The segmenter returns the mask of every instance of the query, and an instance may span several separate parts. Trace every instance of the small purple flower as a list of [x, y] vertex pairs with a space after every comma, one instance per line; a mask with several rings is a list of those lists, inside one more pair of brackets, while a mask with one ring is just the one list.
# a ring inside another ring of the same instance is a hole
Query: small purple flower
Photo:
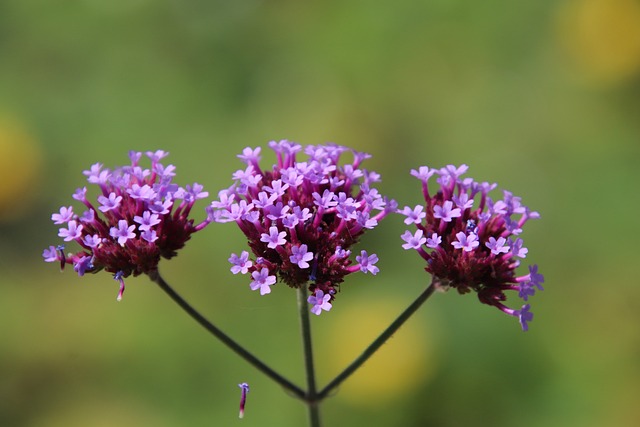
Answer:
[[99, 196], [98, 199], [101, 205], [98, 209], [103, 212], [107, 212], [118, 208], [123, 197], [115, 194], [114, 192], [110, 193], [108, 198], [104, 196]]
[[527, 331], [528, 329], [528, 322], [532, 322], [534, 316], [532, 312], [530, 312], [530, 306], [531, 305], [527, 304], [522, 306], [521, 310], [516, 311], [516, 313], [519, 319], [519, 321], [522, 327], [523, 331]]
[[[515, 236], [522, 232], [523, 226], [529, 219], [539, 218], [539, 213], [531, 211], [521, 203], [521, 199], [506, 191], [502, 192], [502, 200], [494, 201], [489, 195], [498, 185], [461, 177], [469, 170], [466, 165], [459, 166], [449, 165], [438, 170], [424, 167], [410, 172], [422, 181], [422, 193], [424, 197], [426, 216], [416, 223], [417, 232], [426, 236], [426, 249], [421, 246], [418, 252], [426, 262], [425, 270], [433, 276], [433, 283], [444, 289], [455, 288], [461, 295], [475, 290], [480, 301], [485, 304], [494, 306], [505, 313], [519, 318], [522, 327], [525, 331], [533, 317], [528, 303], [518, 310], [504, 306], [508, 291], [517, 291], [519, 296], [526, 302], [538, 289], [542, 290], [543, 276], [538, 274], [536, 265], [529, 267], [529, 274], [517, 275], [516, 270], [520, 264], [519, 258], [526, 257], [528, 250], [524, 248], [522, 239]], [[439, 187], [434, 195], [429, 188], [429, 178], [436, 174]], [[401, 236], [405, 242], [403, 248], [411, 248], [412, 233], [406, 232]], [[410, 213], [405, 207], [404, 216]]]
[[84, 275], [86, 271], [90, 271], [93, 267], [92, 262], [92, 258], [88, 256], [82, 256], [74, 262], [74, 270], [79, 276], [83, 276]]
[[246, 274], [249, 270], [253, 264], [251, 260], [249, 260], [249, 253], [246, 251], [242, 251], [240, 257], [234, 253], [230, 255], [229, 262], [232, 264], [231, 271], [234, 274], [239, 274], [237, 273]]
[[102, 239], [99, 234], [95, 233], [97, 234], [91, 235], [85, 235], [83, 239], [84, 244], [88, 247], [91, 248], [96, 248], [102, 241]]
[[524, 247], [523, 246], [523, 240], [520, 238], [518, 238], [510, 244], [510, 251], [516, 256], [520, 258], [526, 258], [527, 252], [528, 254], [528, 249]]
[[441, 237], [436, 233], [432, 233], [431, 237], [427, 238], [426, 241], [426, 246], [434, 249], [438, 247], [442, 242], [442, 237]]
[[479, 244], [476, 234], [471, 233], [468, 235], [461, 231], [456, 234], [457, 241], [454, 241], [450, 244], [456, 249], [462, 249], [466, 252], [470, 252], [480, 245]]
[[58, 252], [57, 248], [53, 246], [49, 246], [49, 248], [44, 250], [42, 255], [43, 257], [45, 262], [54, 262], [58, 261]]
[[378, 258], [376, 254], [368, 255], [366, 251], [362, 250], [360, 256], [356, 256], [356, 260], [360, 265], [360, 270], [364, 273], [370, 272], [371, 274], [375, 275], [379, 272], [379, 268], [374, 265], [378, 262]]
[[134, 232], [136, 226], [134, 225], [129, 226], [126, 220], [119, 220], [117, 227], [112, 227], [110, 230], [110, 235], [115, 239], [117, 239], [118, 243], [123, 247], [127, 240], [132, 239], [136, 236]]
[[531, 285], [537, 287], [540, 291], [541, 289], [542, 292], [543, 288], [541, 284], [544, 283], [544, 276], [540, 274], [537, 272], [538, 268], [538, 266], [534, 264], [534, 265], [529, 266], [529, 271], [530, 281]]
[[259, 241], [267, 243], [267, 247], [273, 249], [286, 243], [286, 239], [285, 238], [287, 234], [285, 231], [280, 232], [276, 226], [271, 226], [269, 229], [269, 233], [262, 233]]
[[418, 224], [426, 217], [426, 213], [422, 211], [424, 206], [418, 205], [413, 209], [406, 205], [401, 213], [406, 216], [404, 223], [408, 225], [413, 223]]
[[153, 243], [158, 240], [158, 236], [156, 231], [154, 230], [148, 229], [150, 230], [145, 230], [140, 233], [141, 238], [149, 243]]
[[320, 315], [322, 311], [330, 311], [332, 307], [330, 301], [332, 297], [331, 294], [326, 294], [321, 290], [317, 290], [314, 295], [309, 296], [307, 302], [313, 305], [311, 312], [316, 315]]
[[413, 169], [411, 170], [411, 174], [422, 181], [427, 182], [429, 179], [436, 171], [425, 166], [421, 166], [418, 170]]
[[161, 221], [158, 214], [153, 214], [149, 211], [144, 211], [142, 217], [138, 216], [134, 216], [134, 222], [139, 223], [138, 229], [141, 231], [145, 231], [149, 230], [154, 226], [160, 223]]
[[453, 219], [461, 216], [461, 209], [457, 208], [452, 209], [453, 205], [453, 201], [445, 201], [443, 206], [435, 205], [433, 209], [434, 214], [434, 218], [442, 219], [442, 221], [447, 222], [451, 222]]
[[261, 147], [257, 147], [256, 149], [252, 149], [249, 147], [243, 148], [243, 153], [237, 156], [239, 158], [245, 162], [245, 163], [250, 164], [256, 165], [260, 161], [260, 157]]
[[54, 224], [62, 224], [68, 222], [73, 219], [73, 210], [72, 206], [66, 207], [62, 206], [64, 207], [61, 207], [59, 213], [56, 213], [52, 214], [51, 218], [54, 222]]
[[411, 249], [418, 249], [427, 242], [427, 239], [423, 237], [423, 230], [418, 230], [413, 234], [407, 230], [401, 237], [406, 243], [401, 246], [406, 250]]
[[70, 241], [78, 239], [82, 236], [83, 224], [78, 225], [76, 221], [72, 220], [67, 223], [68, 228], [63, 228], [59, 229], [58, 236], [64, 238], [64, 241]]
[[292, 255], [290, 256], [290, 260], [293, 264], [297, 264], [299, 268], [304, 269], [309, 267], [309, 263], [307, 263], [313, 259], [313, 253], [307, 251], [307, 244], [303, 244], [299, 246], [292, 246], [291, 249]]
[[253, 281], [251, 282], [250, 287], [252, 290], [256, 290], [260, 289], [260, 294], [262, 295], [269, 294], [271, 291], [270, 286], [276, 283], [276, 277], [272, 275], [269, 275], [269, 270], [263, 267], [260, 271], [254, 271], [252, 274]]
[[509, 252], [509, 248], [506, 244], [507, 240], [503, 237], [500, 237], [497, 239], [490, 235], [488, 242], [485, 242], [486, 247], [490, 249], [492, 254], [497, 255], [501, 253], [505, 253]]

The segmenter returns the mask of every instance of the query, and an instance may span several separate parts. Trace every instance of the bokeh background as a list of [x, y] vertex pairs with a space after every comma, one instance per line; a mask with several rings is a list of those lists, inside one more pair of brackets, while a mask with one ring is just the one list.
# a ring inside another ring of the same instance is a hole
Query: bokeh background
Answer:
[[[332, 141], [373, 154], [366, 166], [383, 174], [380, 190], [407, 206], [420, 202], [419, 183], [408, 174], [410, 167], [467, 163], [474, 179], [499, 182], [544, 217], [524, 227], [529, 262], [539, 264], [547, 289], [533, 300], [534, 321], [526, 334], [515, 321], [469, 295], [437, 294], [378, 354], [322, 406], [326, 426], [640, 426], [640, 298], [637, 237], [640, 175], [640, 1], [636, 0], [428, 0], [360, 1], [58, 0], [3, 0], [0, 9], [0, 426], [305, 426], [306, 408], [210, 337], [144, 277], [129, 280], [124, 301], [116, 303], [117, 284], [106, 273], [82, 278], [41, 261], [42, 249], [59, 241], [49, 215], [72, 202], [71, 193], [85, 182], [81, 172], [97, 161], [111, 167], [126, 163], [128, 150], [168, 150], [180, 184], [201, 182], [214, 196], [242, 164], [234, 157], [243, 148], [285, 138], [309, 145]], [[292, 380], [304, 383], [294, 291], [278, 286], [267, 298], [250, 291], [246, 278], [231, 275], [226, 258], [244, 247], [244, 239], [234, 226], [214, 224], [194, 237], [176, 259], [160, 264], [166, 279], [219, 326]], [[331, 313], [312, 319], [320, 385], [327, 383], [430, 282], [417, 255], [401, 250], [402, 217], [387, 219], [360, 246], [380, 255], [379, 276], [351, 275]], [[251, 383], [245, 420], [237, 419], [238, 382]], [[195, 216], [202, 220], [206, 203], [202, 202]]]

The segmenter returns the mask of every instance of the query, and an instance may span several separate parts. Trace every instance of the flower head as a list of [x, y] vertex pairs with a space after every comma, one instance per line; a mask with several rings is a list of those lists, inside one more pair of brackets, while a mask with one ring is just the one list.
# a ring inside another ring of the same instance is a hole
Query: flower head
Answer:
[[[526, 302], [537, 290], [541, 290], [544, 277], [538, 273], [536, 264], [529, 267], [529, 274], [519, 275], [515, 272], [520, 263], [518, 258], [525, 258], [528, 250], [524, 248], [522, 239], [516, 236], [522, 232], [523, 225], [530, 219], [539, 218], [539, 214], [522, 205], [520, 199], [507, 191], [503, 191], [501, 200], [494, 201], [489, 194], [497, 185], [486, 183], [479, 183], [469, 178], [460, 178], [469, 169], [464, 165], [457, 167], [450, 165], [439, 170], [422, 167], [411, 173], [421, 181], [425, 204], [412, 209], [407, 207], [400, 213], [407, 216], [406, 224], [416, 223], [417, 232], [406, 231], [402, 236], [404, 249], [415, 249], [427, 262], [426, 271], [433, 275], [434, 283], [443, 289], [454, 288], [461, 294], [475, 291], [482, 303], [494, 306], [506, 313], [518, 318], [524, 330], [528, 330], [528, 324], [533, 318], [529, 304], [523, 305], [521, 309], [511, 309], [502, 303], [507, 299], [505, 291], [517, 291], [519, 296]], [[429, 191], [429, 180], [433, 175], [437, 176], [438, 189], [433, 195]], [[418, 217], [415, 212], [422, 212], [422, 206], [426, 215], [422, 221], [415, 221]]]
[[[229, 260], [232, 264], [232, 272], [252, 273], [251, 288], [267, 295], [276, 279], [296, 289], [309, 283], [310, 299], [315, 314], [328, 310], [346, 274], [360, 271], [374, 274], [378, 273], [377, 256], [364, 251], [355, 259], [358, 264], [352, 265], [349, 248], [357, 242], [364, 232], [377, 226], [380, 220], [397, 209], [396, 203], [381, 196], [371, 185], [380, 179], [377, 173], [360, 169], [360, 163], [369, 156], [335, 144], [305, 146], [284, 140], [270, 142], [269, 146], [276, 154], [276, 163], [270, 170], [259, 165], [261, 149], [245, 148], [239, 158], [246, 163], [246, 168], [238, 170], [233, 176], [236, 181], [229, 189], [220, 192], [220, 200], [213, 202], [209, 209], [209, 217], [216, 222], [235, 222], [246, 236], [255, 260], [233, 254]], [[352, 161], [340, 162], [348, 153]], [[306, 159], [298, 160], [301, 151], [306, 155]], [[417, 209], [413, 215], [418, 219], [421, 213]]]
[[50, 246], [42, 255], [46, 262], [59, 262], [63, 269], [66, 263], [72, 263], [79, 276], [104, 270], [113, 274], [120, 287], [117, 300], [121, 300], [124, 289], [124, 278], [155, 271], [161, 258], [169, 259], [175, 256], [194, 232], [201, 230], [210, 222], [209, 218], [197, 225], [188, 216], [196, 200], [209, 196], [198, 183], [182, 188], [172, 182], [175, 168], [171, 165], [165, 167], [159, 161], [169, 153], [160, 150], [146, 153], [152, 166], [148, 169], [138, 165], [143, 153], [130, 151], [131, 164], [110, 170], [97, 163], [84, 173], [89, 183], [99, 186], [95, 204], [88, 198], [86, 186], [78, 190], [72, 196], [87, 209], [81, 215], [77, 215], [72, 206], [64, 206], [50, 217], [55, 224], [61, 225], [58, 235], [67, 242], [76, 241], [81, 247], [80, 252], [65, 254], [61, 246], [57, 247]]

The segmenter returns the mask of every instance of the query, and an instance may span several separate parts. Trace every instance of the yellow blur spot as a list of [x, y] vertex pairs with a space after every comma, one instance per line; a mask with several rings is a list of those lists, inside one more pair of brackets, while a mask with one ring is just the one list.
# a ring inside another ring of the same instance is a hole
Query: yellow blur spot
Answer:
[[[424, 323], [424, 318], [418, 315], [412, 318], [357, 371], [342, 384], [338, 391], [340, 398], [361, 406], [378, 406], [390, 404], [416, 390], [432, 377], [435, 362], [431, 344], [431, 336]], [[327, 344], [322, 347], [327, 354], [319, 355], [330, 364], [327, 371], [338, 374], [360, 354], [400, 313], [404, 309], [402, 303], [391, 298], [383, 300], [361, 300], [355, 305], [337, 307], [330, 314], [335, 325], [328, 328]]]
[[42, 154], [40, 148], [26, 130], [17, 122], [6, 117], [0, 116], [0, 221], [10, 221], [18, 217], [30, 207], [38, 193], [37, 185], [42, 161]]
[[619, 83], [640, 73], [640, 0], [569, 0], [561, 10], [559, 22], [560, 34], [562, 41], [584, 75], [594, 82], [603, 83]]

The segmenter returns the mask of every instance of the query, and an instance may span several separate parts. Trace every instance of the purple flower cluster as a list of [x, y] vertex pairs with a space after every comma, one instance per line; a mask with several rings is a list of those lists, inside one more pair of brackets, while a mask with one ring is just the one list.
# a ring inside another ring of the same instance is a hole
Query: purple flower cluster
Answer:
[[[539, 214], [530, 210], [508, 191], [503, 191], [503, 198], [495, 201], [487, 194], [496, 188], [497, 184], [479, 183], [470, 178], [460, 178], [469, 168], [465, 165], [458, 167], [450, 165], [441, 169], [431, 169], [424, 166], [410, 173], [421, 181], [425, 204], [413, 207], [406, 206], [400, 213], [406, 217], [404, 221], [407, 225], [415, 224], [417, 230], [413, 233], [407, 230], [402, 236], [404, 249], [415, 249], [427, 262], [426, 271], [433, 275], [436, 284], [443, 289], [454, 287], [462, 294], [475, 290], [481, 302], [496, 307], [505, 313], [517, 317], [525, 331], [533, 317], [528, 303], [517, 309], [513, 309], [502, 304], [506, 299], [505, 291], [516, 291], [525, 302], [538, 290], [542, 290], [543, 276], [538, 273], [536, 265], [529, 266], [528, 274], [517, 276], [515, 271], [520, 264], [519, 259], [526, 257], [528, 251], [523, 245], [523, 241], [519, 236], [527, 220], [539, 218]], [[438, 191], [432, 196], [428, 188], [428, 182], [432, 175], [437, 175]]]
[[42, 253], [46, 262], [59, 262], [62, 270], [67, 263], [71, 263], [78, 275], [97, 272], [103, 269], [114, 274], [114, 279], [120, 283], [119, 301], [124, 291], [124, 278], [155, 271], [161, 257], [169, 259], [177, 254], [177, 250], [183, 247], [193, 232], [200, 230], [210, 223], [210, 218], [197, 225], [188, 216], [196, 200], [209, 196], [197, 182], [183, 188], [171, 182], [176, 173], [173, 165], [163, 166], [159, 161], [169, 154], [161, 150], [154, 152], [146, 152], [146, 156], [151, 160], [151, 169], [140, 167], [141, 152], [129, 152], [131, 165], [110, 170], [97, 163], [84, 173], [89, 183], [99, 186], [97, 205], [88, 200], [86, 187], [78, 189], [72, 197], [87, 208], [81, 215], [75, 213], [72, 206], [64, 206], [50, 217], [56, 225], [61, 225], [58, 235], [66, 242], [76, 241], [82, 248], [81, 252], [65, 254], [63, 245], [51, 246]]
[[[332, 144], [304, 147], [293, 142], [283, 141], [268, 143], [278, 160], [271, 170], [263, 170], [259, 165], [261, 148], [245, 148], [239, 157], [248, 167], [233, 173], [235, 184], [219, 193], [219, 200], [212, 203], [209, 209], [210, 218], [218, 223], [235, 222], [246, 236], [254, 259], [245, 250], [229, 258], [232, 273], [250, 274], [252, 279], [250, 287], [263, 295], [271, 292], [271, 287], [278, 279], [293, 288], [299, 288], [310, 281], [308, 302], [313, 305], [312, 312], [316, 314], [329, 310], [344, 276], [357, 271], [374, 274], [378, 273], [377, 256], [363, 250], [355, 258], [358, 264], [352, 265], [350, 248], [366, 230], [373, 229], [383, 217], [397, 209], [395, 202], [382, 197], [372, 185], [380, 179], [377, 173], [360, 169], [360, 163], [370, 155]], [[340, 165], [339, 160], [346, 151], [354, 157], [351, 163]], [[302, 150], [309, 158], [298, 162], [296, 157]]]

